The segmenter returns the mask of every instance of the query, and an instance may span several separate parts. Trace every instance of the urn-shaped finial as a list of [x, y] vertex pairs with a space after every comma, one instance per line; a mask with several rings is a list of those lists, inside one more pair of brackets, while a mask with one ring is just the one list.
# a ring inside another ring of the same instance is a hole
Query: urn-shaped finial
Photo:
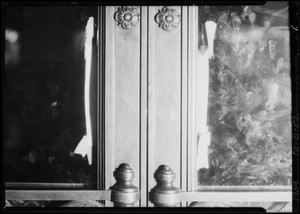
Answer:
[[180, 193], [181, 193], [180, 189], [174, 186], [173, 183], [175, 179], [175, 175], [174, 171], [168, 166], [166, 165], [162, 165], [160, 166], [159, 166], [154, 175], [155, 178], [157, 182], [157, 184], [153, 190], [154, 197], [153, 198], [153, 202], [155, 206], [162, 207], [169, 207], [176, 206], [180, 201]]
[[130, 207], [134, 205], [139, 199], [139, 189], [135, 186], [132, 183], [132, 182], [134, 178], [134, 172], [130, 165], [124, 163], [119, 165], [119, 167], [115, 170], [114, 175], [114, 176], [116, 180], [116, 184], [111, 188], [112, 190], [112, 197], [111, 195], [112, 201], [113, 201], [115, 206], [120, 207]]

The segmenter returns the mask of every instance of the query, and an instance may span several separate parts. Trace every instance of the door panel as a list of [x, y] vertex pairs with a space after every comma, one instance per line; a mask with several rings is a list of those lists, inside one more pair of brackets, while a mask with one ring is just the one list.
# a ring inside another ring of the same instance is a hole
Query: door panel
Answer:
[[187, 7], [173, 6], [167, 7], [175, 10], [181, 17], [180, 24], [169, 31], [162, 29], [154, 19], [164, 6], [132, 7], [137, 9], [140, 18], [137, 25], [129, 29], [122, 28], [113, 17], [124, 7], [106, 7], [106, 139], [106, 188], [114, 184], [113, 172], [120, 163], [127, 163], [132, 166], [138, 179], [134, 179], [133, 184], [139, 187], [141, 192], [141, 206], [145, 206], [149, 203], [148, 193], [156, 184], [154, 173], [161, 164], [168, 165], [179, 175], [173, 184], [184, 189], [187, 180], [184, 176], [186, 171], [187, 117], [187, 38]]
[[[178, 28], [175, 28], [169, 31], [166, 31], [159, 27], [157, 23], [152, 20], [163, 7], [159, 6], [149, 7], [149, 47], [149, 76], [148, 85], [149, 83], [148, 100], [149, 104], [148, 109], [149, 110], [148, 137], [149, 152], [148, 157], [148, 192], [155, 186], [154, 172], [161, 164], [168, 165], [176, 172], [180, 175], [181, 147], [181, 69], [182, 65], [181, 58], [181, 23]], [[174, 182], [174, 186], [180, 186], [181, 180], [179, 176]], [[171, 7], [174, 9], [181, 15], [181, 7]]]
[[[129, 30], [122, 29], [114, 19], [114, 16], [120, 7], [106, 7], [106, 81], [106, 138], [106, 152], [107, 156], [106, 165], [106, 189], [114, 184], [113, 172], [121, 163], [129, 163], [134, 170], [137, 178], [139, 176], [139, 146], [140, 130], [139, 126], [140, 122], [140, 50], [140, 26], [138, 25]], [[134, 179], [133, 184], [139, 187], [139, 179]]]

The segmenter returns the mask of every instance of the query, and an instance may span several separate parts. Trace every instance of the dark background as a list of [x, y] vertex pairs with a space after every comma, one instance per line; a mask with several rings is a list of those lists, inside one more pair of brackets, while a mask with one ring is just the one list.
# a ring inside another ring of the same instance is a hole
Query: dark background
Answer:
[[[68, 155], [75, 149], [85, 132], [84, 103], [84, 32], [88, 17], [97, 15], [97, 7], [79, 6], [27, 6], [7, 5], [5, 9], [5, 30], [15, 30], [19, 35], [18, 41], [14, 43], [5, 40], [5, 70], [2, 74], [4, 91], [2, 100], [3, 116], [3, 137], [5, 157], [5, 181], [25, 181], [74, 182], [87, 181], [89, 175], [87, 161], [80, 156]], [[79, 163], [82, 167], [75, 168]]]

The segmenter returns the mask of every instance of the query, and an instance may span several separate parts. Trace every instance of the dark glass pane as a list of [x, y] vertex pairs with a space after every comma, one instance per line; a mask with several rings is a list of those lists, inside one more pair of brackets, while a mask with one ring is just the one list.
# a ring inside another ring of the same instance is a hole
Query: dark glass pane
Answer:
[[97, 7], [63, 6], [19, 6], [9, 5], [5, 10], [5, 60], [3, 106], [3, 120], [5, 172], [5, 182], [73, 182], [81, 182], [88, 183], [92, 182], [94, 165], [90, 166], [85, 158], [73, 152], [85, 133], [84, 98], [84, 83], [85, 71], [84, 48], [84, 32], [88, 17], [97, 15]]
[[211, 138], [209, 150], [209, 168], [201, 168], [198, 172], [200, 186], [201, 185], [291, 185], [292, 179], [291, 119], [291, 92], [289, 31], [287, 2], [278, 2], [273, 4], [269, 3], [265, 5], [252, 7], [251, 11], [244, 13], [242, 7], [230, 8], [219, 13], [214, 46], [214, 57], [210, 61], [210, 70], [208, 112], [208, 124], [210, 128]]

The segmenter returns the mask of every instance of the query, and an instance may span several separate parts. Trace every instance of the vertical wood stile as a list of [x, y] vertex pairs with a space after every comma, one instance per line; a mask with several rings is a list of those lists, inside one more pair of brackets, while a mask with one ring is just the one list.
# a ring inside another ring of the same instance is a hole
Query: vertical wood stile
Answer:
[[[188, 60], [188, 6], [181, 6], [181, 15], [182, 19], [181, 23], [181, 173], [180, 171], [181, 179], [181, 183], [180, 188], [183, 192], [187, 190], [187, 171], [188, 167], [187, 162], [187, 142], [188, 144], [187, 137], [188, 126], [187, 122], [188, 108], [187, 98], [188, 94], [187, 90], [188, 84], [187, 85], [188, 68], [188, 64], [187, 66]], [[184, 207], [187, 206], [187, 203], [184, 202], [180, 205]]]
[[140, 207], [147, 207], [147, 198], [148, 193], [147, 186], [147, 162], [148, 164], [147, 155], [147, 133], [148, 113], [147, 109], [148, 109], [147, 105], [148, 101], [147, 93], [148, 93], [147, 89], [148, 77], [148, 62], [147, 58], [148, 54], [147, 51], [148, 39], [147, 41], [148, 35], [148, 6], [142, 6], [140, 11], [141, 18], [140, 23], [141, 35], [140, 52], [141, 50], [140, 75], [140, 178], [139, 176], [140, 182], [140, 193], [141, 191], [140, 200]]
[[196, 157], [195, 155], [197, 138], [195, 126], [196, 124], [196, 119], [195, 98], [196, 100], [195, 93], [196, 86], [195, 77], [196, 63], [197, 41], [196, 35], [197, 23], [197, 7], [193, 6], [189, 6], [188, 27], [188, 49], [189, 47], [188, 54], [188, 174], [188, 187], [188, 191], [195, 191], [197, 182], [196, 180], [197, 176], [196, 169]]

